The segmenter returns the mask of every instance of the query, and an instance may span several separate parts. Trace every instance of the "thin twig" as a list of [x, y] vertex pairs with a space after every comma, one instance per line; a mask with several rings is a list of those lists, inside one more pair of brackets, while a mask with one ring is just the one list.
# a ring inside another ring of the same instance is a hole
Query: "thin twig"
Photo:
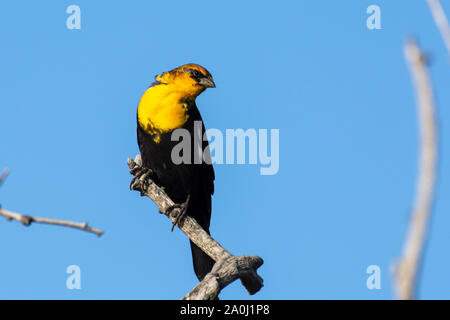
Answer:
[[[257, 274], [256, 270], [263, 264], [263, 260], [259, 257], [252, 257], [246, 256], [236, 257], [226, 250], [205, 231], [201, 227], [194, 218], [185, 215], [177, 225], [186, 236], [216, 262], [211, 272], [206, 275], [203, 281], [199, 284], [187, 295], [183, 299], [209, 300], [216, 298], [222, 289], [236, 279], [240, 278], [242, 283], [250, 294], [254, 294], [262, 288], [263, 284], [262, 278]], [[141, 191], [141, 195], [148, 196], [159, 207], [159, 212], [165, 214], [173, 223], [177, 222], [177, 218], [181, 213], [181, 209], [177, 207], [173, 207], [175, 203], [170, 198], [161, 187], [143, 175], [139, 180], [139, 186], [135, 186], [135, 190]], [[134, 161], [130, 159], [127, 161], [131, 174], [135, 175], [143, 165], [139, 154]]]
[[5, 168], [0, 175], [0, 186], [1, 186], [9, 174], [9, 172], [10, 172], [8, 168]]
[[425, 59], [420, 49], [415, 41], [408, 41], [405, 46], [405, 56], [411, 72], [415, 88], [417, 101], [418, 114], [418, 118], [420, 129], [420, 144], [419, 167], [414, 208], [412, 214], [409, 228], [402, 255], [396, 266], [395, 273], [395, 282], [398, 299], [414, 299], [416, 295], [416, 291], [420, 266], [426, 241], [428, 228], [434, 195], [437, 161], [437, 127], [435, 117], [433, 93]]
[[96, 234], [97, 236], [101, 236], [103, 233], [103, 231], [95, 228], [89, 227], [86, 222], [82, 223], [56, 219], [52, 219], [40, 217], [34, 217], [13, 212], [0, 208], [0, 215], [4, 216], [8, 221], [15, 220], [21, 222], [23, 225], [28, 226], [32, 223], [36, 223], [56, 225], [64, 226], [73, 228], [77, 229]]
[[427, 2], [431, 11], [432, 15], [439, 30], [446, 46], [449, 54], [450, 56], [450, 27], [445, 13], [439, 0], [427, 0]]

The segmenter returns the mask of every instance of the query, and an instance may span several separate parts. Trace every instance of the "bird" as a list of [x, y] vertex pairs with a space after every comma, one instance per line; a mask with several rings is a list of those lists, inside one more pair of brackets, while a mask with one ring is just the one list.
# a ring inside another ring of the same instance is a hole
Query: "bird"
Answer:
[[[142, 161], [143, 168], [149, 171], [151, 179], [159, 186], [163, 187], [168, 196], [178, 205], [183, 208], [184, 214], [194, 218], [205, 231], [210, 234], [211, 207], [215, 176], [213, 165], [208, 161], [203, 160], [210, 156], [207, 139], [202, 139], [205, 129], [201, 115], [196, 105], [196, 98], [208, 88], [215, 88], [216, 86], [211, 75], [208, 70], [197, 64], [189, 63], [155, 76], [155, 80], [141, 97], [137, 110], [137, 139]], [[200, 282], [215, 264], [213, 260], [191, 241], [190, 243], [195, 274]], [[191, 152], [184, 154], [185, 150], [180, 153], [184, 156], [188, 155], [188, 161], [173, 161], [172, 150], [180, 142], [172, 140], [172, 134], [178, 129], [183, 129], [189, 132]], [[199, 161], [195, 161], [196, 144], [196, 140], [206, 156]], [[201, 128], [201, 139], [195, 139], [196, 128]]]

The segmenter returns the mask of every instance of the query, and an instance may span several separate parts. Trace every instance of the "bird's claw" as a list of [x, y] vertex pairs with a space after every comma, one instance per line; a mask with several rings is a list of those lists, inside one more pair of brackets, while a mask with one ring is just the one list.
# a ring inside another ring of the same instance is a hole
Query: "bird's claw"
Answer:
[[149, 177], [153, 174], [152, 170], [145, 167], [142, 167], [138, 165], [137, 165], [131, 169], [130, 170], [130, 174], [134, 175], [134, 177], [130, 183], [130, 190], [136, 190], [141, 192], [141, 196], [144, 195], [146, 189], [147, 189]]
[[190, 198], [190, 195], [188, 195], [187, 200], [183, 203], [179, 204], [175, 204], [166, 209], [165, 214], [169, 215], [170, 217], [170, 213], [175, 209], [180, 209], [180, 211], [178, 215], [176, 217], [171, 229], [172, 233], [174, 229], [176, 225], [177, 225], [182, 221], [185, 216], [187, 212], [188, 207]]

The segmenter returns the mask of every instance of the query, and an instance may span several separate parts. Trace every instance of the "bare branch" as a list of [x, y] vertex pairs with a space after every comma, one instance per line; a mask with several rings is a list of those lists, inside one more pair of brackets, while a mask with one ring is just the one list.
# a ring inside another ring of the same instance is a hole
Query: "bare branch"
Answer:
[[77, 229], [96, 234], [97, 236], [101, 236], [103, 233], [103, 231], [95, 228], [89, 227], [86, 222], [82, 223], [75, 222], [63, 220], [45, 218], [41, 217], [34, 217], [8, 211], [4, 209], [0, 208], [0, 215], [5, 217], [8, 221], [15, 220], [21, 222], [23, 225], [28, 226], [32, 223], [36, 223], [56, 225], [64, 226], [73, 228]]
[[450, 27], [447, 18], [439, 0], [427, 0], [427, 2], [431, 11], [432, 15], [439, 30], [446, 46], [449, 54], [450, 56]]
[[[203, 230], [196, 220], [189, 216], [185, 216], [177, 225], [183, 233], [216, 262], [212, 271], [205, 276], [204, 280], [200, 283], [187, 295], [183, 299], [207, 300], [216, 298], [222, 289], [239, 277], [249, 293], [253, 294], [259, 291], [263, 285], [263, 280], [255, 271], [263, 264], [263, 260], [259, 257], [251, 257], [247, 256], [235, 257], [225, 249], [206, 232]], [[174, 203], [161, 187], [157, 185], [150, 179], [144, 175], [140, 179], [139, 187], [134, 189], [140, 191], [142, 195], [148, 196], [159, 207], [159, 212], [165, 214], [174, 224], [177, 220], [177, 218], [181, 213], [181, 209], [176, 207], [172, 210]], [[130, 169], [130, 173], [134, 175], [142, 165], [140, 155], [137, 155], [134, 161], [130, 158], [127, 162]]]
[[216, 298], [222, 289], [237, 279], [240, 278], [243, 284], [251, 295], [261, 290], [263, 279], [254, 271], [264, 263], [260, 257], [250, 256], [242, 256], [238, 257], [230, 257], [219, 260], [214, 266], [211, 272], [206, 275], [204, 279], [187, 294], [182, 300], [211, 300]]
[[8, 168], [5, 168], [0, 175], [0, 186], [1, 186], [9, 174], [9, 172], [10, 172]]
[[435, 186], [437, 157], [437, 129], [435, 117], [433, 93], [425, 59], [420, 49], [415, 41], [408, 41], [405, 46], [405, 56], [411, 72], [416, 92], [419, 124], [420, 128], [420, 145], [419, 168], [416, 190], [416, 195], [414, 207], [406, 240], [404, 246], [402, 256], [397, 263], [395, 271], [395, 282], [398, 299], [414, 299], [416, 294], [416, 290], [420, 265], [423, 254], [431, 212]]

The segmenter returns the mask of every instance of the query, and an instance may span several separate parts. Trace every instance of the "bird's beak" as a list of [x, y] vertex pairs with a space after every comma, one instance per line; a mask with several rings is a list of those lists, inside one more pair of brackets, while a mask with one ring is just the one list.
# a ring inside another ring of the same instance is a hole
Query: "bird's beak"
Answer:
[[201, 80], [200, 78], [199, 84], [205, 87], [206, 88], [215, 88], [216, 86], [213, 80], [209, 78], [202, 78]]

